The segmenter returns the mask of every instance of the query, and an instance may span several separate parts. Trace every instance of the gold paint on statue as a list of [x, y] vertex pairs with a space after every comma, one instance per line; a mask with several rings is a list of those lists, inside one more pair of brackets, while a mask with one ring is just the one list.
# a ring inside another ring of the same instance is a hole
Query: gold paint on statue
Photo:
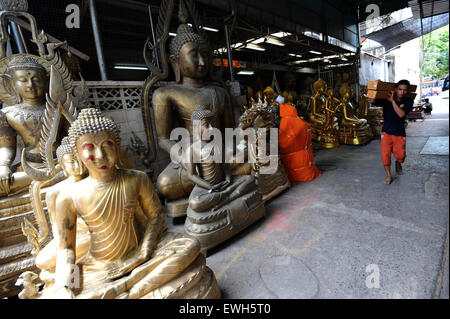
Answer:
[[[205, 258], [201, 255], [199, 242], [194, 238], [179, 234], [163, 233], [164, 217], [161, 204], [156, 192], [147, 175], [143, 172], [118, 168], [120, 144], [119, 132], [115, 123], [101, 115], [98, 109], [84, 109], [69, 130], [69, 140], [78, 157], [89, 172], [89, 177], [63, 187], [56, 198], [54, 231], [56, 246], [56, 259], [54, 271], [45, 270], [47, 277], [41, 279], [45, 282], [44, 290], [31, 298], [161, 298], [192, 296], [199, 298], [218, 298], [220, 294], [214, 275], [205, 265]], [[86, 255], [79, 260], [78, 250], [77, 216], [85, 222], [89, 233], [90, 247]], [[79, 287], [73, 286], [73, 266], [76, 261], [80, 276]]]
[[373, 135], [372, 130], [368, 123], [366, 119], [360, 119], [354, 115], [354, 108], [350, 100], [352, 96], [351, 88], [346, 88], [348, 89], [343, 90], [344, 95], [341, 103], [339, 104], [338, 109], [340, 109], [342, 113], [342, 119], [339, 128], [339, 132], [338, 134], [340, 143], [344, 144], [359, 145], [364, 144], [368, 142], [372, 139]]
[[337, 134], [338, 130], [338, 126], [336, 121], [335, 114], [340, 104], [340, 100], [334, 97], [334, 89], [328, 89], [327, 94], [327, 98], [324, 106], [325, 118], [324, 123], [322, 129], [322, 135], [320, 136], [319, 143], [322, 146], [326, 148], [334, 148], [339, 147], [339, 140]]

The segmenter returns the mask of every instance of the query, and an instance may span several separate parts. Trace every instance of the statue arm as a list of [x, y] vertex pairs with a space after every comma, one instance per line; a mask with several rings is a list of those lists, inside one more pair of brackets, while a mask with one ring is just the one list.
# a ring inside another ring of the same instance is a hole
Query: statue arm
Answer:
[[192, 155], [193, 149], [192, 145], [187, 149], [186, 154], [188, 159], [191, 159], [184, 163], [187, 171], [187, 177], [195, 184], [203, 188], [208, 189], [213, 189], [213, 185], [209, 183], [196, 174], [196, 165], [193, 161], [193, 157]]
[[138, 199], [143, 212], [147, 218], [147, 223], [145, 227], [145, 232], [142, 241], [140, 256], [145, 260], [150, 257], [157, 244], [164, 225], [164, 216], [162, 212], [162, 205], [154, 187], [147, 175], [141, 172], [141, 180]]
[[56, 207], [57, 212], [56, 217], [56, 225], [55, 230], [57, 241], [56, 272], [55, 277], [55, 288], [62, 291], [58, 292], [58, 297], [64, 296], [65, 297], [73, 297], [73, 294], [71, 290], [72, 284], [72, 271], [75, 264], [76, 257], [75, 253], [76, 241], [76, 210], [72, 198], [65, 195], [57, 196]]
[[0, 110], [0, 190], [1, 188], [5, 189], [6, 193], [9, 193], [12, 182], [11, 178], [12, 174], [10, 167], [16, 155], [16, 134], [7, 121], [6, 115]]
[[170, 140], [170, 134], [173, 127], [173, 120], [174, 114], [170, 99], [168, 92], [162, 91], [159, 89], [153, 93], [152, 101], [154, 112], [156, 132], [157, 132], [158, 140], [159, 147], [169, 153], [172, 146], [176, 143]]

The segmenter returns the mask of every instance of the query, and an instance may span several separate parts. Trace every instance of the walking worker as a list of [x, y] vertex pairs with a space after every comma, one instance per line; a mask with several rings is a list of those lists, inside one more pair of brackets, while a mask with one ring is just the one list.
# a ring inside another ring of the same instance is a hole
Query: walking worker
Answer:
[[406, 116], [411, 110], [413, 106], [414, 100], [406, 97], [410, 87], [410, 82], [407, 80], [401, 80], [396, 83], [396, 87], [394, 91], [391, 91], [389, 97], [386, 99], [371, 99], [370, 102], [375, 105], [383, 107], [383, 114], [384, 122], [381, 137], [381, 148], [382, 162], [386, 173], [385, 184], [390, 185], [393, 179], [390, 168], [391, 164], [391, 154], [393, 154], [396, 160], [395, 167], [397, 175], [403, 174], [402, 165], [406, 157], [406, 143], [405, 122]]

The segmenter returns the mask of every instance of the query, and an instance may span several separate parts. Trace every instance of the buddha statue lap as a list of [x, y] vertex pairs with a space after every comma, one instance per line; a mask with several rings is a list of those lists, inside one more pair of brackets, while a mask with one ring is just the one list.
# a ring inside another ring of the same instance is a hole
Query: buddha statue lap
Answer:
[[[201, 242], [202, 251], [205, 251], [221, 243], [239, 232], [265, 215], [264, 203], [258, 190], [255, 177], [251, 175], [232, 176], [229, 164], [215, 161], [214, 156], [214, 150], [210, 141], [210, 135], [216, 115], [200, 105], [192, 114], [191, 118], [194, 125], [199, 125], [193, 142], [186, 154], [186, 162], [188, 175], [195, 186], [189, 198], [189, 204], [185, 226], [186, 233], [195, 237]], [[199, 159], [198, 163], [194, 163], [193, 158]]]
[[[192, 136], [192, 126], [190, 120], [191, 115], [197, 105], [204, 105], [217, 116], [217, 127], [223, 131], [225, 127], [234, 127], [230, 96], [226, 89], [212, 82], [208, 82], [207, 78], [210, 61], [210, 57], [207, 43], [187, 25], [183, 23], [179, 27], [176, 35], [172, 40], [170, 47], [170, 60], [176, 76], [176, 83], [156, 89], [152, 98], [159, 147], [168, 153], [175, 142], [170, 140], [171, 131], [177, 127], [185, 127]], [[187, 176], [180, 158], [179, 162], [171, 162], [159, 175], [156, 185], [157, 189], [166, 199], [166, 212], [169, 217], [185, 216], [188, 203], [188, 197], [194, 186]]]
[[[219, 298], [220, 292], [214, 274], [205, 264], [205, 258], [200, 252], [200, 243], [193, 237], [181, 234], [169, 233], [164, 231], [162, 207], [154, 187], [145, 173], [138, 171], [118, 168], [120, 144], [119, 132], [116, 123], [102, 116], [100, 110], [89, 108], [82, 110], [69, 129], [69, 138], [71, 146], [89, 172], [89, 176], [59, 190], [55, 200], [54, 229], [56, 252], [55, 268], [50, 270], [49, 264], [42, 264], [48, 273], [55, 273], [54, 277], [47, 276], [43, 290], [28, 298], [199, 298]], [[86, 225], [89, 232], [90, 249], [84, 257], [78, 256], [78, 246], [77, 219], [82, 219]]]
[[341, 102], [338, 106], [338, 110], [341, 110], [342, 114], [342, 119], [339, 128], [338, 136], [340, 144], [360, 145], [365, 144], [371, 140], [373, 136], [372, 130], [366, 119], [361, 119], [357, 118], [354, 114], [354, 109], [352, 104], [350, 101], [352, 93], [350, 88], [344, 90], [343, 98]]

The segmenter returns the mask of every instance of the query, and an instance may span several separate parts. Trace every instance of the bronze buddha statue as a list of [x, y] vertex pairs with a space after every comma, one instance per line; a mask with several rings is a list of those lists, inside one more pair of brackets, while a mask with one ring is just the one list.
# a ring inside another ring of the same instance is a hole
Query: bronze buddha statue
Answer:
[[[226, 89], [208, 81], [208, 72], [210, 65], [210, 57], [208, 47], [205, 41], [186, 24], [181, 24], [178, 28], [177, 33], [170, 45], [170, 61], [176, 75], [176, 83], [168, 86], [158, 88], [153, 94], [152, 101], [159, 147], [169, 154], [175, 142], [170, 140], [171, 131], [176, 127], [185, 127], [192, 134], [191, 115], [197, 105], [203, 105], [214, 113], [217, 117], [216, 126], [222, 131], [227, 127], [234, 127], [230, 96]], [[187, 177], [180, 158], [178, 163], [172, 162], [160, 173], [156, 185], [158, 190], [166, 199], [167, 214], [171, 217], [185, 216], [188, 203], [187, 198], [195, 185]]]
[[[211, 148], [209, 132], [213, 127], [216, 117], [214, 113], [202, 106], [198, 106], [192, 114], [192, 123], [199, 126], [195, 131], [194, 139], [186, 154], [188, 161], [184, 164], [187, 166], [188, 178], [196, 185], [189, 197], [189, 204], [185, 226], [186, 233], [195, 237], [201, 242], [202, 250], [205, 251], [223, 242], [265, 215], [264, 203], [258, 190], [255, 177], [251, 175], [244, 175], [232, 176], [230, 164], [221, 162], [216, 162], [214, 158], [214, 148]], [[200, 159], [194, 164], [194, 158]]]
[[[162, 206], [151, 182], [145, 173], [138, 171], [118, 168], [120, 145], [118, 126], [112, 121], [102, 116], [100, 110], [89, 108], [82, 110], [69, 129], [69, 140], [72, 147], [89, 173], [88, 177], [62, 188], [56, 198], [54, 230], [56, 245], [55, 267], [50, 270], [47, 263], [44, 270], [53, 275], [46, 276], [44, 289], [30, 298], [186, 298], [218, 298], [220, 294], [214, 274], [205, 264], [205, 258], [200, 252], [200, 244], [195, 238], [185, 235], [164, 232]], [[77, 218], [81, 218], [87, 226], [90, 244], [88, 253], [79, 260], [78, 251]]]

